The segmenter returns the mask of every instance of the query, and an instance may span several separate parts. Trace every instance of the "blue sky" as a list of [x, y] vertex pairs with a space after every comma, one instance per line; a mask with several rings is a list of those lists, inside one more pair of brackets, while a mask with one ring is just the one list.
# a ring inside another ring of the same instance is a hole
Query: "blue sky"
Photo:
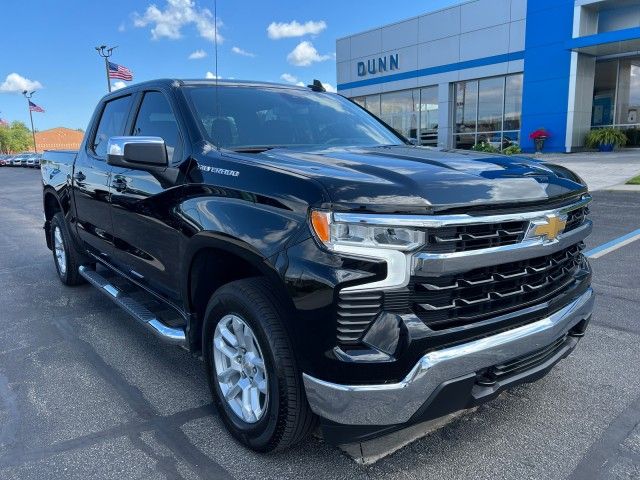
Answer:
[[[112, 0], [108, 2], [84, 0], [2, 0], [2, 29], [3, 43], [0, 49], [0, 117], [9, 121], [18, 120], [29, 123], [26, 101], [19, 92], [24, 87], [36, 87], [33, 101], [44, 108], [47, 113], [34, 113], [35, 128], [41, 130], [58, 126], [84, 129], [98, 99], [107, 92], [104, 63], [93, 48], [98, 45], [118, 45], [111, 60], [132, 69], [135, 82], [158, 78], [202, 78], [214, 70], [213, 0]], [[335, 40], [340, 37], [458, 3], [460, 0], [370, 0], [366, 1], [328, 0], [321, 2], [293, 0], [218, 0], [219, 35], [223, 38], [219, 48], [219, 75], [224, 78], [302, 82], [307, 83], [316, 78], [335, 87]]]

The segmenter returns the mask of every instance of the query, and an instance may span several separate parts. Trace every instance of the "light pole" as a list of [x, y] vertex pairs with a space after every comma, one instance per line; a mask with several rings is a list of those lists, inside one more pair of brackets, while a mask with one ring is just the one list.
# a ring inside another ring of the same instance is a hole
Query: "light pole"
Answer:
[[35, 92], [36, 91], [27, 92], [29, 91], [25, 90], [24, 89], [23, 94], [27, 100], [27, 104], [30, 117], [32, 135], [33, 139], [34, 148], [34, 152], [37, 153], [37, 148], [34, 128], [33, 121], [32, 113], [31, 104], [30, 100]]
[[109, 73], [109, 57], [112, 55], [113, 51], [118, 46], [111, 47], [107, 47], [105, 44], [100, 46], [96, 46], [95, 49], [101, 57], [103, 57], [105, 62], [106, 76], [108, 87], [108, 92], [111, 92], [111, 87]]

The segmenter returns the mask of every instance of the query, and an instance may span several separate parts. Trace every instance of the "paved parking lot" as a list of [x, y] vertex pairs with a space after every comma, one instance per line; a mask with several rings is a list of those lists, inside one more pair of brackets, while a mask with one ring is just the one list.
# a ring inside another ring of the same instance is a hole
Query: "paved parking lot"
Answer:
[[[538, 383], [518, 387], [371, 466], [360, 466], [340, 451], [314, 437], [291, 451], [274, 455], [257, 455], [242, 448], [226, 433], [211, 403], [201, 362], [180, 349], [164, 345], [144, 331], [100, 293], [88, 286], [70, 288], [61, 286], [43, 238], [39, 171], [0, 167], [0, 479], [90, 479], [317, 478], [557, 479], [640, 479], [640, 279], [640, 240], [594, 260], [594, 285], [598, 295], [596, 313], [587, 335], [575, 352]], [[640, 228], [640, 193], [595, 191], [592, 217], [597, 227], [588, 244], [589, 249]]]

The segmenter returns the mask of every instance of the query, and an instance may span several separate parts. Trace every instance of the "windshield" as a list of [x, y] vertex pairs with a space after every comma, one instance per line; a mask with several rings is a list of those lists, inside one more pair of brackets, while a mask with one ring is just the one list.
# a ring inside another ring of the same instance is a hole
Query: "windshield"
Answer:
[[361, 108], [340, 96], [326, 93], [286, 88], [231, 86], [219, 86], [216, 99], [216, 87], [191, 87], [186, 89], [209, 141], [219, 147], [237, 150], [249, 150], [253, 147], [314, 147], [377, 146], [404, 143], [402, 139]]

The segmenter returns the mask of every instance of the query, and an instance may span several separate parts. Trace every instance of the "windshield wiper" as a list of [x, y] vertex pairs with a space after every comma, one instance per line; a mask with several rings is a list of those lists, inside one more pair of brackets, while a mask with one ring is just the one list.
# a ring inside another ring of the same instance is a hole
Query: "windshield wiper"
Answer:
[[254, 145], [252, 146], [245, 146], [231, 149], [232, 151], [242, 153], [261, 153], [272, 149], [279, 148], [287, 148], [279, 145]]

